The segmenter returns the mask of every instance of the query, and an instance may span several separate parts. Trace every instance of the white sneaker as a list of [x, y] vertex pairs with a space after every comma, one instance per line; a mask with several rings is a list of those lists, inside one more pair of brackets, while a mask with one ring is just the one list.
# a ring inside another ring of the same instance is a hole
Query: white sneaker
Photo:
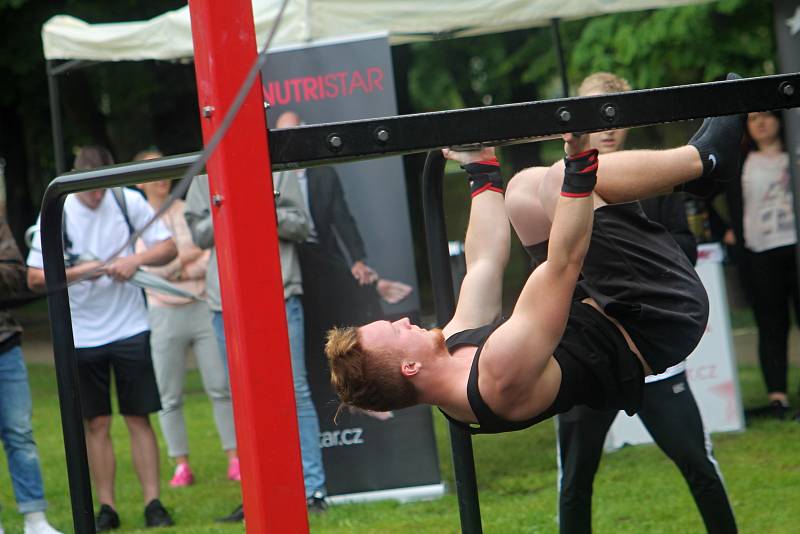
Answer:
[[63, 534], [51, 526], [47, 520], [43, 513], [39, 512], [35, 517], [30, 517], [34, 514], [25, 514], [24, 534]]

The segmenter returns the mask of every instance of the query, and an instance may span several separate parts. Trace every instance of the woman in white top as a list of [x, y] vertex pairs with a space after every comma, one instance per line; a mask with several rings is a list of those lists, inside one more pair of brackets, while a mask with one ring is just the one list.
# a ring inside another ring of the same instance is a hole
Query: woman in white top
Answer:
[[768, 416], [783, 419], [789, 409], [787, 390], [789, 311], [791, 305], [798, 312], [798, 291], [795, 252], [796, 236], [792, 192], [789, 173], [789, 158], [782, 140], [780, 116], [773, 112], [749, 113], [745, 143], [748, 151], [743, 165], [740, 182], [732, 181], [728, 196], [732, 229], [725, 234], [725, 243], [737, 246], [741, 256], [739, 263], [741, 277], [752, 305], [758, 329], [758, 349], [760, 363], [768, 394], [768, 405], [747, 410], [748, 416]]
[[[228, 459], [228, 479], [240, 481], [240, 474], [228, 378], [218, 348], [211, 321], [211, 312], [203, 299], [205, 292], [205, 278], [210, 252], [199, 249], [193, 242], [183, 215], [185, 202], [178, 200], [163, 215], [162, 220], [172, 233], [178, 249], [178, 258], [163, 267], [148, 269], [179, 287], [197, 296], [197, 300], [149, 292], [147, 296], [151, 336], [152, 357], [162, 405], [159, 417], [169, 456], [176, 461], [175, 473], [170, 482], [171, 487], [187, 486], [194, 482], [194, 476], [189, 464], [189, 448], [182, 407], [188, 347], [193, 347], [204, 388], [212, 403], [216, 427]], [[171, 183], [168, 179], [139, 185], [153, 209], [158, 210], [166, 200], [170, 192]], [[161, 157], [158, 151], [151, 150], [137, 154], [136, 161]]]

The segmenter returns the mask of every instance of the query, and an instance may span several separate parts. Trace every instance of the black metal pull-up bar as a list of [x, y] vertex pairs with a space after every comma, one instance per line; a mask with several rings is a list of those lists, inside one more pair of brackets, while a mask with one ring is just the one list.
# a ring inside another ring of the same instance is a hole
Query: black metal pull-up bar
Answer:
[[[563, 99], [318, 125], [269, 132], [273, 169], [296, 168], [435, 150], [443, 147], [485, 144], [500, 145], [547, 137], [568, 132], [587, 132], [647, 125], [710, 116], [800, 107], [800, 73], [790, 74], [570, 99]], [[68, 193], [126, 185], [178, 176], [198, 160], [199, 154], [186, 155], [136, 162], [61, 175], [51, 182], [44, 195], [41, 213], [41, 232], [45, 274], [49, 293], [48, 302], [75, 532], [82, 534], [94, 533], [93, 509], [79, 397], [77, 368], [61, 239], [63, 202]], [[435, 290], [437, 322], [442, 325], [449, 321], [455, 308], [442, 203], [442, 175], [445, 163], [440, 153], [429, 153], [424, 172], [424, 206], [431, 270]], [[469, 533], [482, 532], [470, 435], [451, 426], [451, 439], [462, 530]]]
[[622, 93], [521, 103], [306, 126], [269, 131], [269, 140], [273, 169], [295, 168], [426, 151], [437, 148], [480, 144], [501, 145], [540, 139], [571, 132], [589, 132], [748, 112], [781, 109], [800, 106], [800, 73], [633, 91]]

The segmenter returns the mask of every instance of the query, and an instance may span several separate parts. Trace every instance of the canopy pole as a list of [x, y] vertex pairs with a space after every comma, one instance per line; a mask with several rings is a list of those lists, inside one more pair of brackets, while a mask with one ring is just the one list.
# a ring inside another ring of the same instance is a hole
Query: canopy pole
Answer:
[[54, 70], [56, 65], [54, 60], [47, 60], [46, 65], [52, 131], [56, 174], [59, 175], [63, 174], [66, 170], [62, 120], [60, 104], [60, 94], [57, 74]]
[[569, 84], [567, 76], [564, 54], [560, 32], [560, 19], [554, 18], [550, 20], [554, 46], [556, 51], [557, 59], [561, 81], [563, 97], [569, 97]]

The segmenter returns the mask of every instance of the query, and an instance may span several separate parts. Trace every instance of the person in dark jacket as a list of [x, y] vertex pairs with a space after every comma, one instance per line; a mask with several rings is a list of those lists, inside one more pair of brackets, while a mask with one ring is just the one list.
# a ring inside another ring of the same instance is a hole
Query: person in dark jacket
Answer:
[[25, 264], [5, 218], [0, 216], [0, 437], [3, 443], [16, 502], [25, 519], [24, 534], [59, 534], [48, 522], [45, 515], [46, 505], [38, 453], [31, 424], [32, 404], [27, 372], [20, 344], [22, 329], [6, 307], [17, 299], [31, 295], [27, 292]]

